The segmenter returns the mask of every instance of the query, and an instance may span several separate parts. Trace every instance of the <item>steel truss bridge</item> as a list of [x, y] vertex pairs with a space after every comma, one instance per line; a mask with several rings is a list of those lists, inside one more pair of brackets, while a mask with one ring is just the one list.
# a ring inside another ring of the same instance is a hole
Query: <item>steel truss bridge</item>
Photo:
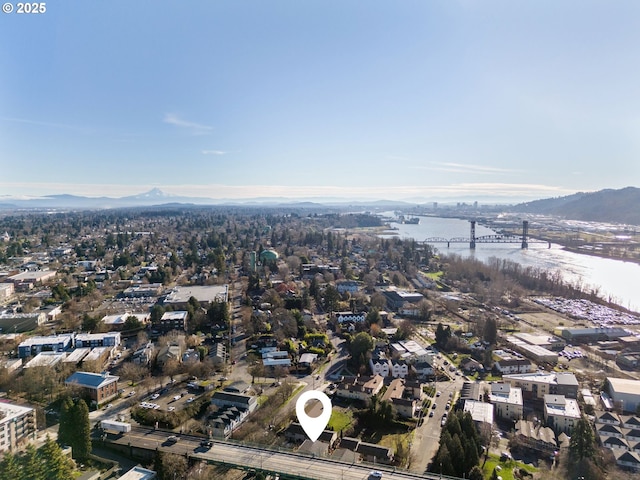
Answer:
[[456, 237], [448, 239], [441, 237], [430, 237], [419, 243], [430, 244], [446, 243], [448, 248], [453, 243], [469, 243], [470, 248], [475, 249], [477, 243], [515, 243], [520, 244], [522, 249], [526, 249], [532, 243], [548, 244], [549, 249], [551, 245], [550, 241], [531, 239], [528, 235], [528, 221], [523, 221], [523, 231], [521, 235], [513, 234], [499, 234], [487, 235], [476, 237], [475, 232], [476, 221], [470, 221], [471, 226], [469, 238], [460, 237]]

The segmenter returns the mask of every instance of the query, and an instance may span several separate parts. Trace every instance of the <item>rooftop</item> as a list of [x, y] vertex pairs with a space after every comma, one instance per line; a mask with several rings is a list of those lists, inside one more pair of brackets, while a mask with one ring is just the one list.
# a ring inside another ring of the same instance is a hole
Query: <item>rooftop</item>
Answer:
[[623, 394], [640, 395], [640, 381], [636, 380], [619, 378], [613, 377], [608, 377], [608, 381], [611, 387], [612, 391], [619, 394]]

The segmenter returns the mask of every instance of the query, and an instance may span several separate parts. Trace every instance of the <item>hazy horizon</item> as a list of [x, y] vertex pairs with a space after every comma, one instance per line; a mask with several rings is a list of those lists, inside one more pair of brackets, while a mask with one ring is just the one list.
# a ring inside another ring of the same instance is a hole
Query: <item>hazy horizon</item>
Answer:
[[171, 195], [232, 200], [273, 197], [456, 201], [460, 199], [510, 203], [640, 184], [639, 99], [636, 92], [640, 77], [636, 47], [640, 42], [640, 3], [558, 2], [457, 1], [357, 2], [318, 1], [178, 2], [174, 1], [86, 3], [65, 0], [48, 4], [44, 15], [0, 15], [0, 132], [0, 198], [62, 194], [119, 197], [139, 194], [156, 187]]

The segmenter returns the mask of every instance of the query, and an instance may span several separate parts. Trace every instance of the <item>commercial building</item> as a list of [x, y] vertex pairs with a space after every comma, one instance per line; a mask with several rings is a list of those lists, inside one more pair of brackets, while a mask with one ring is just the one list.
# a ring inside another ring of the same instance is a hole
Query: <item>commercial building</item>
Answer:
[[616, 340], [623, 337], [627, 337], [629, 334], [625, 329], [617, 327], [598, 327], [594, 328], [566, 328], [561, 331], [562, 338], [571, 344], [576, 344], [589, 343], [608, 340]]
[[122, 330], [127, 319], [131, 317], [136, 317], [142, 324], [146, 324], [150, 318], [150, 314], [147, 312], [124, 312], [126, 313], [111, 315], [107, 315], [102, 318], [102, 323], [108, 326], [112, 330]]
[[50, 367], [54, 366], [62, 361], [66, 358], [66, 352], [43, 351], [39, 353], [24, 365], [25, 369], [29, 368], [42, 367]]
[[228, 301], [228, 285], [205, 286], [179, 286], [174, 288], [166, 297], [163, 303], [167, 305], [171, 305], [176, 308], [186, 308], [190, 298], [193, 297], [199, 302], [201, 306], [205, 308], [212, 303], [223, 303]]
[[614, 408], [619, 408], [624, 412], [636, 412], [639, 404], [640, 404], [640, 381], [613, 377], [607, 377], [606, 388], [613, 402]]
[[74, 373], [65, 380], [65, 385], [69, 387], [79, 387], [95, 404], [99, 405], [117, 396], [118, 390], [118, 376], [111, 375], [106, 372], [100, 374], [96, 373], [84, 372], [79, 372]]
[[515, 336], [509, 336], [505, 339], [511, 346], [516, 351], [538, 363], [543, 363], [556, 364], [558, 361], [558, 354], [548, 349], [538, 345], [529, 343]]
[[385, 295], [389, 308], [393, 310], [399, 310], [407, 304], [415, 304], [419, 302], [424, 299], [423, 295], [417, 292], [410, 292], [391, 288], [382, 292]]
[[28, 271], [22, 272], [18, 274], [7, 277], [5, 281], [15, 283], [25, 283], [40, 284], [54, 278], [56, 274], [55, 270], [40, 270], [36, 271]]
[[39, 326], [44, 324], [47, 320], [47, 314], [43, 310], [30, 313], [6, 313], [0, 314], [0, 333], [19, 333], [28, 332], [34, 330]]
[[579, 384], [574, 374], [570, 373], [542, 372], [536, 372], [525, 374], [517, 374], [503, 375], [503, 382], [509, 382], [512, 386], [522, 388], [523, 399], [535, 399], [542, 400], [546, 394], [557, 395], [562, 395], [568, 398], [575, 399], [577, 398]]
[[471, 415], [474, 422], [481, 428], [490, 427], [493, 425], [494, 417], [494, 406], [490, 403], [471, 400], [466, 400], [464, 403], [464, 412], [469, 412]]
[[35, 439], [36, 435], [36, 413], [33, 408], [16, 405], [2, 401], [0, 404], [0, 452], [14, 452], [22, 443]]
[[123, 296], [130, 298], [157, 297], [162, 291], [163, 287], [161, 283], [152, 283], [148, 284], [137, 284], [127, 288], [123, 292]]

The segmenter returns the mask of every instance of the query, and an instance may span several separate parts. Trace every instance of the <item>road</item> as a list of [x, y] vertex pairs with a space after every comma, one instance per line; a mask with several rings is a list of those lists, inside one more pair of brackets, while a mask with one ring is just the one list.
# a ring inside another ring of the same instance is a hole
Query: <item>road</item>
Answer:
[[[220, 441], [215, 441], [213, 447], [207, 450], [200, 446], [201, 437], [182, 435], [177, 443], [171, 444], [165, 442], [171, 432], [136, 427], [130, 433], [118, 438], [114, 438], [107, 440], [122, 445], [135, 445], [135, 447], [189, 456], [219, 464], [234, 465], [288, 475], [299, 476], [300, 478], [324, 480], [329, 479], [358, 480], [366, 480], [374, 466], [344, 463], [287, 452], [278, 452]], [[376, 469], [382, 471], [384, 480], [407, 480], [424, 478], [439, 479], [439, 475], [418, 475], [408, 472], [395, 471], [391, 468], [377, 465]]]
[[[434, 417], [428, 417], [428, 412], [424, 411], [425, 417], [422, 425], [416, 428], [411, 445], [411, 455], [412, 461], [410, 467], [410, 471], [418, 473], [425, 472], [429, 463], [436, 453], [438, 448], [441, 430], [441, 419], [446, 410], [446, 404], [450, 400], [450, 396], [455, 397], [456, 392], [460, 391], [465, 379], [461, 376], [453, 376], [451, 381], [445, 382], [435, 382], [435, 389], [442, 392], [439, 397], [434, 397], [433, 400], [437, 405], [436, 409], [431, 409], [434, 413]], [[436, 364], [440, 364], [439, 360]]]

